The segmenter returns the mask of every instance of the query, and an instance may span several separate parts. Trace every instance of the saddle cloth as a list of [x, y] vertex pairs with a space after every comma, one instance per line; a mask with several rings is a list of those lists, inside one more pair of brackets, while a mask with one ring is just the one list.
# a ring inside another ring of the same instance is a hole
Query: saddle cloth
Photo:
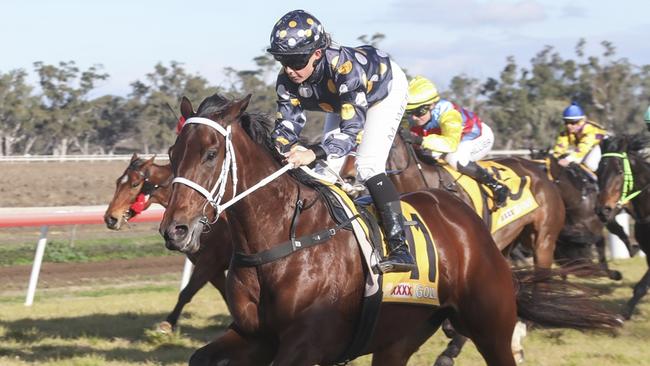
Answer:
[[[407, 273], [385, 273], [380, 281], [379, 275], [372, 270], [379, 260], [379, 254], [371, 240], [372, 236], [371, 231], [372, 224], [365, 220], [356, 220], [352, 221], [352, 227], [364, 258], [367, 276], [365, 297], [375, 295], [381, 288], [383, 302], [409, 303], [435, 306], [439, 305], [438, 290], [438, 270], [439, 266], [437, 250], [431, 234], [420, 215], [411, 205], [405, 202], [401, 202], [402, 212], [407, 223], [405, 233], [410, 250], [417, 262], [417, 270]], [[321, 181], [322, 185], [326, 185], [346, 212], [347, 217], [352, 217], [360, 212], [356, 205], [344, 191], [332, 183]], [[383, 253], [387, 252], [385, 240], [382, 232], [381, 237]]]
[[519, 176], [511, 169], [494, 161], [477, 161], [478, 164], [490, 172], [494, 177], [509, 188], [510, 193], [504, 206], [496, 209], [492, 198], [487, 187], [481, 185], [471, 178], [458, 172], [446, 163], [442, 165], [460, 186], [467, 192], [471, 199], [475, 210], [487, 225], [491, 233], [494, 233], [505, 226], [538, 208], [539, 206], [530, 189], [531, 181], [530, 177], [526, 176]]

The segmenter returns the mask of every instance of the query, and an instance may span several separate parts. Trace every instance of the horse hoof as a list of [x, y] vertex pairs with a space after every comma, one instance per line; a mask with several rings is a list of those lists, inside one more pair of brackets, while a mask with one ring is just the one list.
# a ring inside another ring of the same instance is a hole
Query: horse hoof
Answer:
[[163, 334], [171, 334], [173, 331], [173, 327], [169, 322], [165, 321], [162, 321], [157, 327], [157, 331]]
[[621, 314], [625, 320], [630, 320], [633, 311], [632, 309], [628, 309], [626, 308]]
[[608, 272], [608, 277], [613, 280], [618, 281], [622, 280], [623, 276], [621, 272], [616, 270], [612, 270]]
[[638, 245], [631, 245], [629, 253], [630, 257], [634, 257], [640, 250], [640, 246]]
[[440, 355], [436, 360], [436, 361], [434, 364], [434, 366], [453, 366], [454, 364], [454, 362], [452, 358], [445, 355]]

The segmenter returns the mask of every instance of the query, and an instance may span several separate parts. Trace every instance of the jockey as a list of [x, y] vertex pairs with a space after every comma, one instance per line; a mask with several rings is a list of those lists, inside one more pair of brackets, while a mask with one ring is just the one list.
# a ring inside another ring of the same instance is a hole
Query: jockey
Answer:
[[497, 181], [490, 173], [474, 162], [486, 156], [492, 148], [494, 140], [493, 132], [488, 125], [481, 121], [477, 115], [445, 99], [441, 99], [435, 85], [425, 77], [417, 76], [409, 83], [408, 103], [406, 108], [409, 121], [412, 126], [410, 132], [404, 129], [401, 134], [405, 141], [417, 144], [436, 157], [444, 154], [444, 158], [451, 167], [485, 185], [491, 189], [497, 207], [503, 206], [509, 192], [508, 188]]
[[650, 131], [650, 106], [649, 106], [644, 115], [644, 120], [648, 131]]
[[565, 109], [563, 113], [563, 118], [565, 126], [558, 137], [555, 145], [553, 149], [553, 155], [559, 159], [558, 163], [562, 166], [566, 167], [571, 163], [582, 163], [591, 170], [596, 172], [601, 156], [600, 142], [605, 138], [607, 131], [596, 123], [587, 120], [584, 112], [580, 106], [574, 101], [570, 106]]
[[[403, 113], [407, 95], [407, 80], [402, 69], [383, 52], [371, 46], [345, 47], [331, 42], [330, 38], [317, 18], [302, 10], [294, 10], [284, 15], [274, 26], [270, 38], [270, 46], [267, 50], [282, 66], [276, 85], [278, 110], [276, 124], [272, 136], [280, 150], [285, 153], [288, 162], [296, 166], [308, 165], [317, 160], [339, 161], [356, 147], [357, 155], [356, 166], [360, 180], [364, 182], [381, 216], [389, 248], [388, 256], [377, 265], [382, 272], [408, 272], [415, 268], [414, 260], [405, 241], [404, 222], [401, 212], [398, 192], [385, 172], [386, 161]], [[299, 135], [306, 122], [305, 110], [327, 112], [322, 143], [304, 147], [297, 145]]]

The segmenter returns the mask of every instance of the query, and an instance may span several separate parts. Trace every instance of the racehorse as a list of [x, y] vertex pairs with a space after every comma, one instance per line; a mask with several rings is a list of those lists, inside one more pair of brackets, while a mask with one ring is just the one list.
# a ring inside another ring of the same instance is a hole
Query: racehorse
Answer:
[[[650, 194], [647, 190], [650, 186], [650, 167], [641, 151], [646, 148], [647, 138], [641, 135], [612, 137], [601, 143], [602, 157], [597, 172], [600, 191], [598, 196], [597, 211], [599, 217], [605, 222], [613, 222], [616, 215], [623, 209], [634, 218], [634, 235], [642, 250], [646, 253], [650, 254]], [[647, 292], [650, 285], [650, 256], [646, 256], [646, 260], [649, 268], [638, 283], [634, 287], [633, 295], [624, 308], [622, 314], [627, 320], [631, 317], [637, 304]]]
[[[156, 203], [166, 207], [171, 191], [172, 174], [170, 165], [159, 165], [154, 162], [155, 156], [147, 160], [140, 158], [134, 153], [128, 166], [124, 172], [116, 181], [116, 189], [113, 197], [104, 215], [104, 221], [109, 229], [120, 230], [125, 223], [140, 211], [146, 210], [150, 205]], [[195, 266], [189, 281], [179, 294], [178, 300], [174, 308], [164, 321], [158, 325], [158, 330], [165, 333], [171, 333], [176, 326], [183, 308], [208, 281], [218, 290], [224, 299], [226, 299], [225, 286], [225, 272], [228, 267], [231, 254], [230, 236], [229, 227], [221, 220], [212, 231], [202, 236], [200, 250], [193, 253], [189, 252], [185, 253]], [[220, 242], [225, 242], [229, 245], [211, 245]], [[139, 200], [141, 206], [136, 208], [134, 204]]]
[[[512, 169], [517, 175], [530, 177], [532, 193], [539, 205], [538, 209], [516, 220], [492, 234], [498, 248], [505, 253], [511, 248], [513, 243], [518, 239], [533, 250], [535, 264], [537, 269], [542, 270], [551, 269], [556, 240], [564, 223], [564, 205], [560, 196], [556, 189], [537, 168], [534, 164], [528, 160], [519, 158], [502, 158], [493, 160]], [[472, 208], [472, 202], [469, 195], [442, 166], [433, 161], [424, 162], [419, 159], [411, 145], [406, 143], [398, 132], [395, 138], [387, 164], [387, 169], [398, 190], [404, 193], [435, 188], [445, 189], [454, 193]], [[341, 177], [346, 180], [353, 180], [356, 175], [352, 158], [348, 158], [341, 170]]]
[[[548, 176], [557, 186], [564, 202], [566, 210], [565, 224], [559, 236], [555, 252], [556, 260], [560, 263], [575, 263], [587, 261], [591, 262], [591, 245], [594, 244], [598, 254], [598, 260], [601, 272], [606, 274], [610, 279], [617, 280], [623, 279], [620, 271], [609, 269], [605, 251], [605, 239], [603, 235], [603, 224], [596, 214], [596, 203], [599, 189], [596, 181], [592, 179], [586, 171], [576, 164], [571, 164], [567, 167], [560, 166], [557, 159], [551, 154], [540, 152], [539, 155], [543, 154], [544, 167]], [[631, 244], [627, 235], [621, 226], [615, 220], [606, 224], [608, 230], [619, 237], [625, 244], [632, 256], [638, 251], [638, 246]]]
[[[245, 111], [251, 96], [232, 101], [215, 94], [203, 101], [195, 114], [189, 100], [184, 98], [181, 104], [182, 115], [187, 121], [170, 151], [170, 160], [175, 177], [169, 204], [159, 228], [169, 247], [181, 248], [195, 245], [201, 232], [218, 218], [221, 211], [225, 210], [233, 237], [234, 252], [227, 278], [228, 305], [234, 321], [224, 334], [194, 353], [190, 365], [226, 364], [249, 365], [275, 364], [280, 365], [329, 365], [346, 359], [344, 351], [351, 342], [360, 313], [365, 279], [360, 250], [352, 231], [339, 230], [319, 192], [306, 184], [299, 169], [283, 174], [289, 167], [280, 167], [280, 156], [269, 137], [269, 119]], [[373, 365], [405, 365], [409, 358], [448, 318], [458, 331], [471, 338], [488, 365], [516, 365], [509, 347], [517, 312], [536, 311], [530, 302], [517, 308], [511, 271], [480, 218], [457, 198], [441, 190], [429, 192], [416, 192], [403, 196], [403, 201], [411, 205], [419, 212], [439, 251], [439, 306], [433, 307], [382, 303], [376, 327], [368, 345], [359, 354], [374, 353]], [[295, 238], [320, 236], [329, 235], [321, 244], [302, 249]], [[270, 255], [285, 250], [281, 259]], [[232, 197], [230, 201], [222, 204], [223, 197]], [[252, 260], [270, 257], [264, 261]]]

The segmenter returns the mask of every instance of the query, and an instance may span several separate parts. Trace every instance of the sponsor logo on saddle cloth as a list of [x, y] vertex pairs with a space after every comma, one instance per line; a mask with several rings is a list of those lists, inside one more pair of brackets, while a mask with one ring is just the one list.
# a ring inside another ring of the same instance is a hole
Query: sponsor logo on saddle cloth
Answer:
[[[387, 273], [383, 275], [382, 298], [383, 302], [409, 303], [439, 306], [438, 287], [439, 269], [437, 249], [430, 232], [418, 212], [409, 203], [401, 202], [402, 213], [406, 219], [405, 231], [409, 247], [417, 262], [417, 270], [406, 273]], [[377, 259], [372, 253], [369, 231], [366, 223], [362, 220], [354, 220], [353, 225], [355, 235], [363, 253], [369, 273], [373, 273], [371, 269], [376, 263]], [[343, 203], [349, 215], [354, 215], [358, 212], [353, 202], [345, 192], [337, 186], [327, 182], [322, 182], [334, 191], [339, 201]], [[373, 274], [374, 288], [367, 279], [365, 297], [374, 294], [378, 289], [378, 275]], [[385, 253], [387, 249], [384, 241], [383, 246]]]
[[498, 180], [509, 188], [510, 193], [506, 201], [505, 206], [494, 210], [494, 203], [490, 195], [486, 193], [491, 191], [486, 187], [481, 187], [476, 181], [469, 177], [461, 174], [446, 164], [443, 165], [447, 170], [468, 194], [472, 201], [475, 210], [487, 225], [491, 233], [494, 233], [500, 229], [525, 215], [533, 211], [539, 207], [530, 189], [531, 182], [530, 178], [526, 176], [520, 177], [511, 169], [503, 165], [493, 161], [477, 161], [478, 164], [490, 172]]

